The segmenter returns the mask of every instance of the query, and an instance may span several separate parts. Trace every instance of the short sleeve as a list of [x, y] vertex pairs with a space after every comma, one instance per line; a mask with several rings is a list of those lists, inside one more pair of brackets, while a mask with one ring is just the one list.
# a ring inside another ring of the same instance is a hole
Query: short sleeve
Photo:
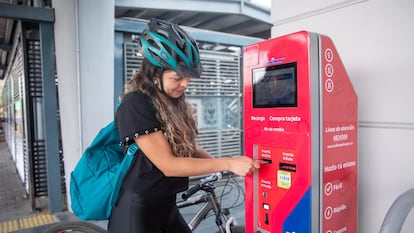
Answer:
[[119, 131], [121, 141], [121, 145], [126, 146], [133, 143], [135, 138], [139, 137], [140, 135], [147, 134], [161, 130], [161, 125], [156, 116], [156, 112], [155, 108], [152, 103], [151, 99], [146, 95], [142, 93], [138, 92], [133, 92], [125, 95], [122, 99], [121, 103], [116, 111], [115, 120], [116, 125]]

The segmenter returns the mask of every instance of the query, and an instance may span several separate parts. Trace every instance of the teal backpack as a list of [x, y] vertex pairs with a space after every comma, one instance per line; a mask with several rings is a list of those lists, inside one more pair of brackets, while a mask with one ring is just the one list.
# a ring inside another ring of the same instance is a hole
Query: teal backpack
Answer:
[[122, 182], [133, 160], [135, 152], [140, 148], [135, 143], [129, 146], [127, 154], [123, 156], [123, 147], [119, 144], [120, 140], [119, 133], [113, 121], [100, 130], [89, 147], [85, 150], [75, 168], [71, 173], [70, 188], [71, 207], [74, 214], [82, 220], [105, 220], [109, 219], [112, 208], [116, 203]]

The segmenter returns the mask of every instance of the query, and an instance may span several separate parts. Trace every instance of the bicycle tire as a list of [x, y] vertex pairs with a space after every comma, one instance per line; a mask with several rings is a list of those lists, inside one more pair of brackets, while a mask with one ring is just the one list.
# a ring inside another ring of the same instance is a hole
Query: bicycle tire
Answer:
[[75, 233], [106, 233], [108, 232], [104, 229], [92, 223], [81, 221], [72, 221], [70, 222], [60, 222], [55, 224], [46, 230], [44, 233], [64, 233], [68, 232]]
[[[231, 229], [231, 233], [245, 233], [245, 226], [244, 226], [234, 225], [236, 226], [231, 226], [230, 229]], [[216, 233], [220, 233], [218, 230]]]

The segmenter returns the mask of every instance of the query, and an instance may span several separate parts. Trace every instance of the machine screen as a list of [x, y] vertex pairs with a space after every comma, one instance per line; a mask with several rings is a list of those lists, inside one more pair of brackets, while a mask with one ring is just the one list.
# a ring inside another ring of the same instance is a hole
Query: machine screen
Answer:
[[258, 68], [253, 70], [253, 107], [256, 108], [288, 107], [297, 107], [297, 71], [296, 73], [297, 66], [295, 61], [294, 63], [290, 63], [267, 67], [265, 68]]

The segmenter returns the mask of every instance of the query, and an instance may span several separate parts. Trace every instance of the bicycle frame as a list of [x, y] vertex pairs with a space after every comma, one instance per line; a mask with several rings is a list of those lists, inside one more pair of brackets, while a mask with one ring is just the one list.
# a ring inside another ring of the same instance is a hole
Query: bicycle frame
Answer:
[[206, 202], [205, 202], [199, 210], [193, 217], [189, 222], [188, 224], [191, 230], [194, 230], [202, 221], [204, 219], [207, 217], [210, 211], [214, 211], [213, 212], [215, 216], [215, 221], [218, 228], [221, 233], [226, 233], [225, 228], [223, 225], [223, 220], [222, 211], [219, 206], [216, 196], [217, 195], [213, 192], [205, 195]]
[[204, 203], [194, 216], [187, 222], [191, 230], [193, 230], [198, 227], [198, 226], [208, 215], [212, 211], [215, 217], [215, 222], [218, 228], [220, 233], [231, 233], [230, 229], [230, 225], [236, 222], [234, 218], [228, 218], [229, 212], [230, 211], [222, 210], [219, 202], [216, 195], [215, 190], [215, 185], [203, 185], [201, 189], [206, 193], [195, 196], [190, 197], [183, 201], [177, 202], [177, 206], [180, 208], [191, 206], [202, 203]]
[[[202, 220], [206, 218], [209, 212], [213, 209], [213, 205], [212, 205], [210, 200], [206, 202], [205, 202], [200, 209], [191, 219], [188, 223], [189, 226], [191, 230], [194, 230], [202, 221]], [[210, 199], [210, 197], [207, 198]]]

